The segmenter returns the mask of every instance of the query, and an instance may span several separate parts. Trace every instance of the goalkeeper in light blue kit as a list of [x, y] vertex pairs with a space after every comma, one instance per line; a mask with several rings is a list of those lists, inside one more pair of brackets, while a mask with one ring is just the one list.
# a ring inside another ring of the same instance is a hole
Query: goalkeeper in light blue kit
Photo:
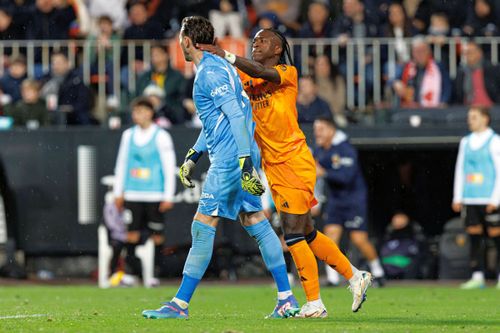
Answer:
[[181, 181], [187, 187], [194, 187], [190, 178], [195, 165], [203, 152], [208, 151], [211, 164], [203, 189], [197, 212], [192, 223], [192, 245], [184, 267], [182, 283], [175, 297], [157, 310], [143, 310], [143, 317], [156, 319], [177, 318], [188, 318], [188, 304], [211, 259], [216, 228], [221, 217], [235, 220], [239, 217], [244, 228], [257, 242], [265, 263], [277, 284], [278, 294], [278, 301], [274, 311], [267, 317], [276, 318], [283, 318], [296, 315], [300, 311], [298, 303], [290, 290], [285, 263], [279, 239], [263, 213], [260, 196], [265, 191], [255, 166], [260, 166], [260, 154], [253, 137], [255, 127], [250, 104], [236, 70], [226, 60], [195, 48], [196, 43], [214, 44], [214, 30], [210, 22], [203, 17], [191, 16], [183, 19], [179, 40], [186, 60], [196, 63], [197, 69], [193, 90], [193, 99], [203, 128], [195, 145], [190, 149], [180, 170]]

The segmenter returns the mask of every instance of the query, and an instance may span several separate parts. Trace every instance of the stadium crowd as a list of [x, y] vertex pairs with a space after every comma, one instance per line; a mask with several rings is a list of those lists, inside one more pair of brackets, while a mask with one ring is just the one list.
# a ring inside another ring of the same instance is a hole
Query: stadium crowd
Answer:
[[[65, 121], [72, 125], [99, 124], [107, 119], [108, 113], [96, 112], [97, 84], [105, 80], [106, 106], [108, 110], [128, 111], [123, 106], [133, 98], [141, 95], [149, 97], [157, 111], [157, 121], [163, 128], [175, 124], [200, 127], [191, 97], [193, 75], [177, 68], [171, 60], [170, 49], [166, 41], [176, 37], [183, 17], [194, 14], [208, 17], [215, 26], [217, 37], [250, 38], [261, 28], [276, 28], [291, 38], [329, 38], [340, 46], [338, 64], [334, 64], [328, 52], [317, 52], [314, 46], [308, 48], [308, 69], [299, 68], [305, 75], [300, 79], [299, 116], [301, 122], [313, 122], [318, 116], [331, 115], [341, 127], [352, 121], [346, 102], [346, 82], [348, 74], [346, 45], [351, 39], [384, 37], [392, 39], [396, 56], [391, 60], [386, 46], [381, 48], [382, 73], [380, 80], [384, 90], [384, 106], [439, 108], [450, 104], [491, 106], [496, 103], [499, 95], [500, 68], [488, 61], [497, 44], [486, 46], [473, 42], [471, 38], [499, 36], [500, 4], [495, 0], [345, 0], [341, 3], [327, 0], [183, 0], [0, 0], [0, 39], [6, 41], [46, 41], [87, 40], [91, 47], [75, 49], [50, 47], [50, 66], [42, 66], [43, 52], [39, 47], [31, 55], [23, 48], [15, 48], [10, 44], [1, 48], [0, 115], [13, 117], [14, 125], [34, 128], [57, 122], [49, 111], [58, 110], [67, 115]], [[374, 88], [374, 58], [366, 51], [364, 59], [354, 59], [356, 71], [362, 61], [365, 73], [362, 77], [368, 105], [379, 107], [370, 97]], [[119, 71], [116, 70], [113, 42], [151, 40], [151, 50], [135, 46], [135, 53], [123, 46], [121, 52]], [[88, 85], [83, 78], [82, 59], [89, 59], [91, 77]], [[454, 78], [448, 72], [450, 58], [455, 56], [460, 65]], [[304, 53], [295, 45], [294, 59], [300, 67]], [[104, 76], [99, 69], [99, 53], [104, 52]], [[136, 91], [129, 89], [130, 75], [135, 75]], [[120, 93], [115, 91], [114, 79], [118, 76], [122, 88]], [[432, 57], [435, 47], [440, 47], [440, 61]], [[456, 38], [456, 49], [452, 52], [448, 38]], [[30, 73], [28, 57], [34, 57], [34, 67]], [[354, 83], [359, 84], [359, 73], [354, 72]], [[71, 52], [78, 54], [75, 61], [69, 56]], [[395, 73], [388, 69], [395, 66]], [[471, 41], [463, 43], [465, 37]], [[410, 45], [407, 38], [413, 38]]]

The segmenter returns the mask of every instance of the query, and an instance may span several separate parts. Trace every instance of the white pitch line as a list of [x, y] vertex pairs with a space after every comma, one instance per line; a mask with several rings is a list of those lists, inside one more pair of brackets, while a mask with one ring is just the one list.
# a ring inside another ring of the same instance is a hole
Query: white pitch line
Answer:
[[32, 314], [30, 315], [18, 315], [4, 316], [0, 316], [0, 320], [7, 319], [20, 319], [25, 318], [42, 317], [47, 316], [47, 314]]

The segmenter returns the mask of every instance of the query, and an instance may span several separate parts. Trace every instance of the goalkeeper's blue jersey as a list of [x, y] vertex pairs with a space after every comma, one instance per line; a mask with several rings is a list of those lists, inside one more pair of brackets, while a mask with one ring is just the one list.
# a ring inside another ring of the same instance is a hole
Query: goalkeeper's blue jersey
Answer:
[[[193, 90], [193, 98], [205, 135], [208, 153], [212, 164], [216, 164], [229, 158], [237, 158], [238, 154], [237, 146], [232, 134], [229, 121], [222, 111], [220, 107], [231, 100], [235, 100], [241, 107], [245, 116], [249, 136], [251, 140], [251, 148], [253, 158], [259, 152], [253, 137], [255, 129], [255, 124], [252, 119], [252, 111], [250, 102], [243, 88], [242, 84], [235, 68], [225, 60], [217, 56], [204, 52], [203, 57], [197, 68]], [[261, 163], [254, 160], [258, 165]]]

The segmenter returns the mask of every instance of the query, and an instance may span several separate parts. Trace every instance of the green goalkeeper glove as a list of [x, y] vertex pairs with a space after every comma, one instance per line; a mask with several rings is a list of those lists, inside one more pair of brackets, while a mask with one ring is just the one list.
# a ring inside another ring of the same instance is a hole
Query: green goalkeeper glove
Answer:
[[191, 179], [192, 173], [197, 162], [200, 157], [201, 157], [202, 153], [198, 152], [192, 148], [190, 148], [185, 158], [184, 162], [181, 166], [179, 170], [179, 176], [182, 184], [187, 188], [194, 188], [195, 186]]
[[249, 156], [239, 157], [239, 163], [241, 171], [242, 171], [241, 176], [241, 182], [243, 190], [253, 195], [257, 196], [261, 196], [265, 191], [264, 187], [255, 168], [254, 167], [251, 159]]

